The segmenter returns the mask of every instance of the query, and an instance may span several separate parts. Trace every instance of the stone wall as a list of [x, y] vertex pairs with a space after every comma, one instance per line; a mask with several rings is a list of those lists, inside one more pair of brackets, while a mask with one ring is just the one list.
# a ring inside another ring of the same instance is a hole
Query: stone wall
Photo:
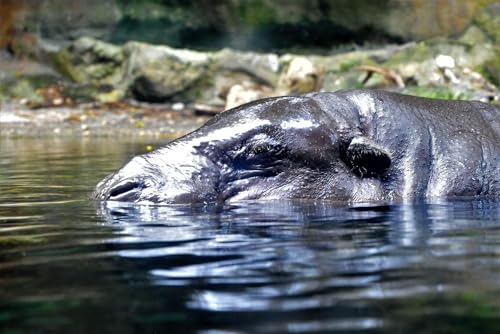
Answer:
[[8, 39], [24, 38], [26, 33], [35, 34], [48, 47], [82, 36], [89, 36], [116, 43], [135, 40], [159, 44], [167, 44], [175, 47], [208, 48], [232, 47], [239, 49], [268, 50], [318, 47], [328, 49], [343, 43], [352, 43], [422, 40], [437, 36], [452, 37], [461, 34], [470, 24], [476, 13], [486, 4], [500, 3], [498, 0], [338, 0], [190, 0], [96, 0], [78, 1], [56, 0], [2, 0], [0, 7], [0, 42], [5, 44]]

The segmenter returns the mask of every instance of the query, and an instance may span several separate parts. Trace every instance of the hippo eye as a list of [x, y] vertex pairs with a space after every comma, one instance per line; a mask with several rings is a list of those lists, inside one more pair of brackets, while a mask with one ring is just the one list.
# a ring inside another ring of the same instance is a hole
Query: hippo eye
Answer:
[[248, 163], [252, 164], [256, 163], [261, 164], [267, 162], [275, 161], [284, 157], [287, 152], [286, 147], [277, 143], [251, 143], [247, 142], [243, 145], [228, 152], [229, 154], [236, 163]]
[[282, 145], [276, 144], [258, 144], [252, 147], [251, 147], [248, 153], [249, 156], [280, 156], [284, 154], [285, 153], [285, 149]]

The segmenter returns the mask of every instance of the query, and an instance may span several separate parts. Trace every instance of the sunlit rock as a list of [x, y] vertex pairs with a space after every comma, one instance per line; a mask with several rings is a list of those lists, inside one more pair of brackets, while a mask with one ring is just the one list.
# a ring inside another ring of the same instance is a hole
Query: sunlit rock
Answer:
[[279, 59], [277, 55], [272, 53], [264, 54], [249, 52], [243, 52], [230, 49], [223, 49], [222, 51], [218, 52], [214, 55], [216, 66], [219, 70], [235, 72], [241, 72], [246, 73], [254, 77], [256, 80], [265, 82], [269, 84], [275, 84], [279, 75]]
[[322, 88], [323, 80], [323, 70], [306, 57], [293, 57], [291, 60], [286, 71], [283, 71], [278, 82], [277, 92], [279, 95], [300, 94], [319, 90]]
[[451, 56], [439, 54], [435, 59], [435, 62], [438, 67], [441, 68], [454, 68], [455, 66], [455, 60]]
[[261, 85], [257, 85], [253, 83], [249, 82], [243, 82], [240, 84], [238, 84], [231, 87], [227, 95], [226, 99], [225, 110], [230, 109], [249, 102], [255, 101], [262, 98], [269, 97], [273, 95], [273, 91], [268, 87]]

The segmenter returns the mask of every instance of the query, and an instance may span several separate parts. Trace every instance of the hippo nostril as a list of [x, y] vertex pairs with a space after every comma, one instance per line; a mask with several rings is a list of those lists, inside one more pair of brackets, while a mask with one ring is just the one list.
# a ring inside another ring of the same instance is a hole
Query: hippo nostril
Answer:
[[134, 199], [131, 197], [137, 197], [138, 193], [137, 190], [143, 189], [144, 184], [140, 182], [134, 181], [125, 181], [114, 186], [109, 192], [109, 199], [118, 199], [122, 200], [129, 199]]

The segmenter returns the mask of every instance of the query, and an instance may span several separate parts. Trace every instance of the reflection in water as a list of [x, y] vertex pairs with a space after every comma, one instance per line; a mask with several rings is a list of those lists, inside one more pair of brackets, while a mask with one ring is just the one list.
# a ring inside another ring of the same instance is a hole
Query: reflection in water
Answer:
[[[404, 301], [425, 296], [461, 293], [464, 288], [495, 289], [499, 274], [488, 272], [488, 267], [497, 265], [497, 258], [489, 259], [481, 240], [490, 229], [498, 232], [499, 204], [492, 201], [474, 201], [345, 207], [326, 203], [302, 202], [248, 202], [219, 207], [159, 206], [142, 206], [111, 203], [102, 206], [101, 213], [109, 224], [120, 227], [124, 234], [113, 242], [163, 243], [149, 249], [136, 249], [121, 251], [120, 256], [127, 258], [157, 258], [161, 260], [147, 268], [150, 284], [162, 286], [198, 286], [189, 296], [186, 308], [208, 312], [242, 313], [255, 312], [291, 312], [290, 319], [295, 312], [328, 312], [315, 321], [289, 322], [280, 327], [275, 324], [256, 328], [260, 330], [288, 330], [301, 328], [300, 331], [382, 328], [392, 323], [376, 315], [377, 304], [390, 300]], [[495, 235], [495, 252], [500, 250], [499, 235]], [[480, 270], [473, 273], [467, 269], [479, 266]], [[481, 265], [476, 261], [483, 256]]]
[[265, 202], [244, 202], [222, 206], [148, 206], [91, 202], [88, 197], [97, 180], [146, 146], [120, 144], [114, 141], [20, 141], [0, 141], [0, 326], [2, 332], [101, 333], [172, 332], [176, 333], [307, 332], [444, 332], [494, 332], [500, 323], [500, 202], [488, 200], [435, 201], [431, 203], [375, 203], [352, 206], [320, 202], [285, 201]]

